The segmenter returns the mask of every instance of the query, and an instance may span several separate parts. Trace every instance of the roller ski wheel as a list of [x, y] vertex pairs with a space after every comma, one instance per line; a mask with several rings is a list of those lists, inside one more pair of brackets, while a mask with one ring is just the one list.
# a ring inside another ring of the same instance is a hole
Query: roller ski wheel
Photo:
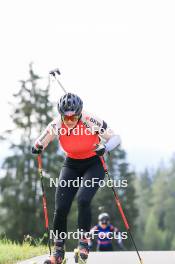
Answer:
[[55, 240], [54, 243], [54, 251], [53, 253], [48, 260], [45, 261], [44, 264], [66, 264], [65, 252], [64, 241], [62, 240]]
[[75, 263], [82, 264], [86, 264], [87, 262], [87, 258], [85, 259], [82, 258], [80, 254], [80, 250], [81, 249], [77, 248], [75, 249], [74, 250], [74, 257]]
[[51, 256], [50, 259], [46, 260], [43, 264], [66, 264], [66, 259], [64, 256], [64, 258], [61, 262], [61, 258], [60, 260], [57, 259], [53, 256]]
[[78, 263], [79, 257], [79, 249], [75, 248], [77, 249], [74, 249], [74, 255], [75, 263]]

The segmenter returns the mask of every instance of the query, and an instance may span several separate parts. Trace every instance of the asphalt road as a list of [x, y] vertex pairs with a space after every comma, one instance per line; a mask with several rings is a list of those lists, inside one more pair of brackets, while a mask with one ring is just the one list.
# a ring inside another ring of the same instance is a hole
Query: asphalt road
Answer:
[[[91, 252], [88, 259], [88, 264], [92, 264], [90, 263], [97, 264], [139, 264], [140, 262], [136, 253], [134, 252], [130, 252], [124, 251], [126, 252]], [[143, 262], [143, 264], [175, 264], [175, 251], [143, 251], [145, 252], [140, 252]], [[44, 260], [48, 258], [48, 255], [45, 255], [37, 257], [25, 261], [19, 262], [16, 263], [18, 264], [43, 264]], [[74, 262], [73, 253], [71, 252], [67, 252], [66, 255], [67, 260], [67, 264], [72, 264], [76, 262]]]

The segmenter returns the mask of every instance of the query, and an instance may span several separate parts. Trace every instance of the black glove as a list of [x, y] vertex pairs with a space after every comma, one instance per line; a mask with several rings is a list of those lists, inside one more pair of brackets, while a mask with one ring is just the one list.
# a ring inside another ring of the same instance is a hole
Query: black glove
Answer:
[[43, 146], [36, 144], [38, 145], [33, 146], [32, 149], [32, 154], [41, 154], [43, 149]]
[[96, 144], [96, 146], [95, 151], [98, 156], [103, 156], [105, 152], [106, 148], [105, 145], [101, 144]]

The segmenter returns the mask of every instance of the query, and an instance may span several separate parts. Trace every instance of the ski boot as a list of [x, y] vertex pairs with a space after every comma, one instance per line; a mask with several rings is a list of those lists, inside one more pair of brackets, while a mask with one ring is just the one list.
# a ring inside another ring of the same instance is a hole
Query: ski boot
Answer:
[[44, 264], [66, 264], [65, 252], [64, 248], [64, 244], [62, 240], [57, 240], [56, 242], [55, 240], [54, 247], [54, 251], [53, 253], [48, 260], [45, 261]]
[[79, 241], [79, 243], [78, 248], [74, 249], [74, 255], [75, 263], [81, 264], [85, 264], [87, 262], [89, 251], [88, 241], [87, 239], [83, 239]]

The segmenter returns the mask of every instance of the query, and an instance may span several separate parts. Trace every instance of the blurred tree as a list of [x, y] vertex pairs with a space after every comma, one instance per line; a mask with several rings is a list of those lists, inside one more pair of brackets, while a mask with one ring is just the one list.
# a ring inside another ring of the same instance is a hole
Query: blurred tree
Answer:
[[145, 227], [147, 222], [147, 217], [149, 212], [152, 205], [152, 183], [151, 176], [149, 170], [145, 169], [145, 170], [137, 179], [135, 183], [136, 190], [137, 196], [138, 197], [136, 202], [139, 214], [139, 216], [136, 223], [137, 225], [137, 236], [136, 236], [139, 243], [140, 248], [143, 248], [144, 241], [143, 240], [143, 235], [145, 231]]
[[[44, 229], [44, 219], [42, 207], [41, 190], [40, 179], [38, 175], [36, 158], [31, 153], [31, 147], [34, 141], [41, 132], [53, 118], [53, 106], [49, 100], [49, 85], [44, 89], [38, 88], [38, 83], [41, 79], [33, 70], [32, 64], [30, 64], [29, 75], [29, 79], [21, 82], [21, 87], [18, 92], [14, 95], [16, 103], [13, 106], [11, 117], [14, 126], [13, 130], [8, 131], [8, 138], [6, 138], [10, 143], [10, 149], [12, 154], [6, 158], [2, 166], [4, 172], [4, 176], [0, 180], [1, 201], [0, 202], [1, 212], [0, 225], [2, 227], [9, 239], [22, 241], [25, 235], [29, 234], [35, 237], [42, 236]], [[63, 158], [60, 154], [56, 155], [58, 148], [56, 139], [47, 149], [44, 153], [43, 158], [43, 168], [45, 177], [44, 179], [46, 188], [49, 212], [49, 215], [52, 223], [54, 205], [54, 187], [50, 188], [47, 176], [55, 178], [59, 171], [61, 162]]]
[[155, 173], [151, 174], [147, 171], [138, 178], [136, 186], [137, 186], [138, 201], [136, 202], [141, 205], [138, 206], [139, 210], [139, 215], [137, 223], [138, 225], [137, 234], [140, 245], [142, 249], [151, 250], [169, 250], [174, 249], [175, 242], [175, 235], [174, 237], [175, 229], [174, 221], [175, 217], [175, 205], [174, 201], [175, 197], [175, 157], [173, 157], [168, 167], [160, 166]]
[[166, 233], [167, 232], [165, 232], [159, 228], [158, 223], [158, 217], [157, 219], [155, 213], [152, 209], [147, 219], [144, 236], [144, 249], [147, 250], [161, 250], [165, 249]]

